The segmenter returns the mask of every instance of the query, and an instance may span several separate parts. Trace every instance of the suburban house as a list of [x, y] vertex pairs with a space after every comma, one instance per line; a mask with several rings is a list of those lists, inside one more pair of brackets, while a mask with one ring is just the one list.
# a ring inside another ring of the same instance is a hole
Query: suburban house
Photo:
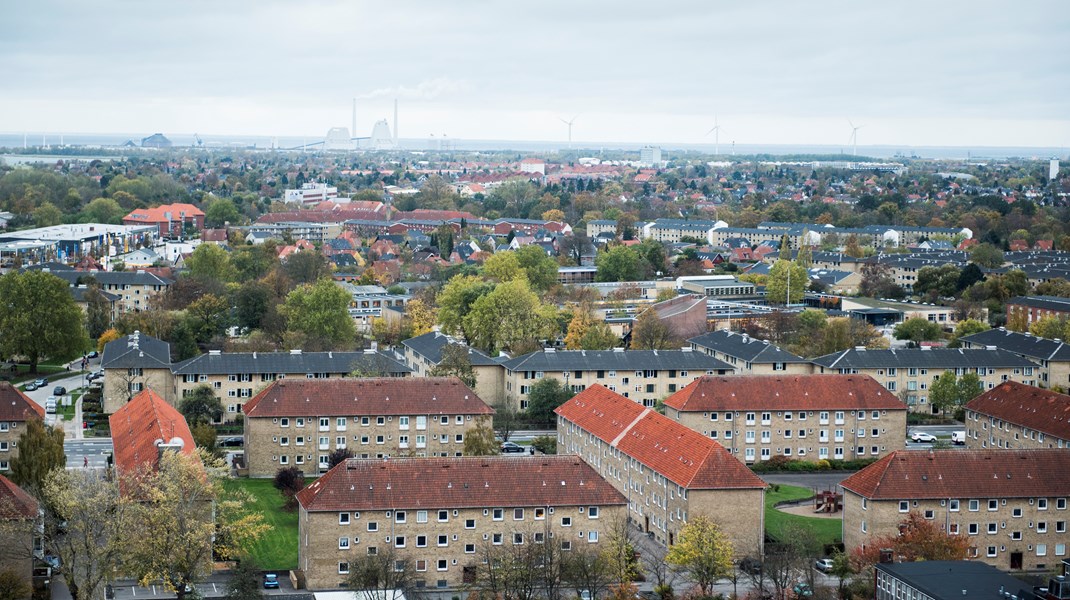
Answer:
[[155, 390], [173, 404], [175, 399], [171, 392], [173, 388], [171, 370], [170, 344], [136, 331], [132, 334], [121, 337], [106, 344], [101, 357], [101, 368], [104, 374], [102, 392], [103, 411], [108, 414], [113, 414], [140, 392], [148, 388]]
[[195, 451], [195, 444], [189, 427], [183, 415], [162, 397], [150, 389], [145, 389], [117, 410], [109, 418], [114, 450], [114, 467], [119, 474], [136, 474], [147, 465], [154, 469], [158, 467], [161, 455], [168, 450], [192, 455]]
[[666, 416], [720, 443], [735, 456], [747, 463], [779, 456], [802, 460], [848, 460], [879, 457], [904, 448], [907, 407], [899, 398], [867, 375], [740, 375], [723, 377], [701, 377], [664, 401]]
[[45, 411], [43, 407], [29, 398], [21, 391], [9, 382], [0, 380], [0, 472], [10, 471], [10, 463], [18, 454], [17, 442], [25, 428], [25, 423], [31, 419], [44, 419]]
[[992, 448], [1025, 449], [1052, 448], [1070, 448], [1070, 396], [1039, 388], [1008, 381], [978, 396], [965, 405], [966, 447], [977, 449]]
[[1020, 333], [1001, 328], [988, 330], [960, 338], [960, 342], [964, 348], [997, 348], [1008, 351], [1033, 362], [1038, 366], [1039, 376], [1038, 385], [1046, 387], [1058, 386], [1065, 390], [1070, 388], [1070, 345], [1066, 341], [1039, 337], [1028, 333]]
[[734, 370], [732, 366], [710, 356], [689, 350], [628, 350], [618, 349], [602, 351], [545, 349], [504, 361], [504, 397], [517, 401], [519, 410], [526, 409], [532, 385], [545, 377], [554, 377], [577, 393], [595, 384], [600, 384], [643, 406], [653, 407], [657, 401], [679, 390], [699, 376], [731, 374]]
[[904, 400], [911, 412], [938, 412], [936, 408], [929, 409], [928, 390], [933, 381], [946, 371], [954, 372], [958, 377], [968, 373], [976, 373], [984, 389], [991, 389], [1000, 383], [1012, 380], [1031, 385], [1036, 384], [1038, 367], [1032, 362], [1005, 350], [997, 349], [957, 349], [924, 347], [916, 349], [891, 349], [877, 350], [858, 347], [812, 359], [816, 373], [869, 375]]
[[295, 466], [311, 476], [325, 472], [329, 469], [329, 456], [334, 450], [347, 449], [360, 458], [379, 458], [403, 456], [459, 457], [463, 452], [465, 435], [495, 411], [457, 378], [346, 378], [328, 380], [286, 379], [275, 381], [244, 405], [245, 464], [251, 477], [273, 477], [280, 467]]
[[848, 552], [869, 545], [876, 538], [897, 532], [900, 525], [912, 512], [934, 522], [951, 535], [967, 536], [970, 543], [970, 558], [1006, 570], [1047, 570], [1067, 556], [1067, 522], [1070, 518], [1066, 503], [1070, 492], [1070, 453], [1062, 449], [1026, 450], [988, 450], [896, 451], [843, 480], [843, 541]]
[[581, 460], [571, 456], [543, 456], [535, 457], [485, 457], [350, 459], [341, 463], [297, 494], [299, 527], [298, 568], [309, 589], [338, 589], [349, 575], [353, 558], [392, 551], [412, 562], [418, 588], [459, 590], [474, 582], [486, 565], [526, 544], [555, 544], [564, 552], [598, 549], [608, 538], [613, 522], [625, 514], [625, 497]]
[[496, 404], [503, 399], [504, 379], [504, 370], [498, 360], [477, 349], [472, 348], [440, 332], [434, 331], [402, 341], [405, 365], [411, 369], [414, 377], [427, 377], [432, 369], [442, 362], [444, 348], [451, 344], [457, 345], [466, 351], [476, 379], [475, 391], [479, 397], [492, 404]]
[[234, 420], [240, 412], [243, 404], [274, 381], [284, 379], [331, 379], [350, 376], [356, 374], [377, 377], [406, 377], [411, 373], [409, 369], [388, 356], [373, 350], [350, 352], [305, 352], [299, 349], [286, 352], [224, 352], [211, 349], [208, 353], [171, 365], [174, 398], [176, 402], [189, 395], [200, 385], [209, 385], [220, 399], [225, 409], [224, 421]]
[[764, 534], [763, 511], [766, 484], [718, 443], [654, 411], [599, 385], [593, 385], [566, 402], [556, 410], [559, 454], [576, 454], [628, 498], [628, 517], [642, 530], [663, 544], [672, 545], [691, 516], [702, 514], [714, 521], [732, 542], [737, 556], [762, 556]]
[[0, 572], [11, 571], [27, 584], [31, 584], [33, 577], [34, 558], [44, 558], [41, 549], [41, 540], [38, 534], [42, 512], [38, 501], [5, 476], [0, 473], [0, 528], [4, 533], [4, 540], [0, 547]]
[[693, 350], [712, 356], [731, 365], [741, 374], [809, 374], [813, 372], [813, 365], [803, 357], [798, 356], [764, 340], [753, 338], [744, 333], [738, 333], [726, 330], [717, 330], [688, 339]]

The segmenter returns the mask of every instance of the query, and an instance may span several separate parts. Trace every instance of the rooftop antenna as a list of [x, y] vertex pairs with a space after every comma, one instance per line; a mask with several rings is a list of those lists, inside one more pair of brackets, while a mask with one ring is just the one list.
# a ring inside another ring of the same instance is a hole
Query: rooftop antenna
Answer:
[[572, 147], [572, 130], [573, 124], [580, 114], [576, 114], [571, 120], [566, 120], [563, 118], [559, 118], [562, 122], [566, 124], [568, 128], [568, 148], [571, 149]]
[[718, 122], [716, 115], [715, 117], [715, 123], [714, 127], [709, 130], [706, 134], [707, 137], [711, 133], [715, 133], [715, 155], [719, 155], [719, 133], [721, 129]]
[[848, 141], [853, 147], [853, 155], [857, 157], [857, 131], [865, 126], [854, 126], [850, 119], [848, 119], [849, 125], [851, 126], [852, 130], [851, 134]]

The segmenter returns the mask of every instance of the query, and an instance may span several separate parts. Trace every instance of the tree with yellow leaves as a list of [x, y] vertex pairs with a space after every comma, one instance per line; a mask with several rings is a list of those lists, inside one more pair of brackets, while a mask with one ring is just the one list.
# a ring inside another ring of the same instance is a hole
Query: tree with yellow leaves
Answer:
[[702, 597], [711, 594], [713, 584], [719, 579], [727, 577], [733, 568], [732, 558], [733, 554], [732, 544], [723, 533], [718, 525], [704, 515], [699, 515], [692, 518], [682, 529], [676, 542], [669, 551], [665, 560], [678, 569], [687, 573], [689, 578], [699, 587]]
[[405, 315], [411, 320], [412, 336], [419, 336], [432, 331], [436, 321], [437, 316], [434, 309], [421, 299], [417, 298], [409, 301], [405, 307]]

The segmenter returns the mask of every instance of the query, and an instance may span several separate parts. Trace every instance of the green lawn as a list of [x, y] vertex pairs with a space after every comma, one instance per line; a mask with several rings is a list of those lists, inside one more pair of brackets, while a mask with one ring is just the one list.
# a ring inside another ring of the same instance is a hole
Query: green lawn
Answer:
[[842, 523], [841, 519], [831, 519], [807, 517], [785, 513], [775, 509], [774, 505], [780, 502], [803, 499], [813, 496], [813, 492], [807, 488], [785, 485], [779, 485], [779, 489], [775, 492], [771, 486], [766, 492], [765, 499], [765, 526], [767, 534], [774, 538], [780, 538], [786, 527], [793, 525], [805, 527], [814, 531], [821, 543], [826, 544], [837, 543], [841, 541]]
[[298, 511], [288, 512], [283, 509], [283, 499], [274, 487], [271, 479], [242, 479], [227, 480], [227, 486], [244, 490], [252, 496], [254, 501], [251, 508], [263, 515], [266, 522], [272, 527], [257, 543], [252, 549], [251, 553], [263, 569], [283, 571], [296, 568], [298, 560]]

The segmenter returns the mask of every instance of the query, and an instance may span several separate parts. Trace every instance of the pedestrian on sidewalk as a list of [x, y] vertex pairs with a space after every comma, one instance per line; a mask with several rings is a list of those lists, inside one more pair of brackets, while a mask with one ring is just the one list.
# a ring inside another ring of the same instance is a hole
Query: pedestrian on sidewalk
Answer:
[[83, 458], [83, 467], [86, 468], [88, 467], [88, 458], [89, 457], [85, 456]]

